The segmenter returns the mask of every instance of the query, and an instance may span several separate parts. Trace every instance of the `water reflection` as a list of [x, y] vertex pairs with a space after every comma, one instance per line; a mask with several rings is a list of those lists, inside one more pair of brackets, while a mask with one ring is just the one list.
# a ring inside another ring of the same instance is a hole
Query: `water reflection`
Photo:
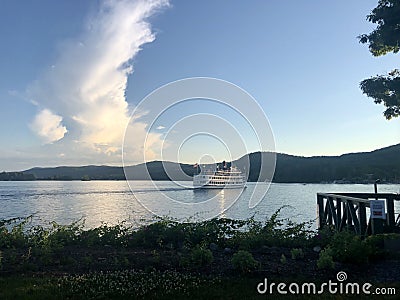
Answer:
[[[132, 184], [136, 193], [132, 193], [125, 181], [99, 181], [79, 182], [36, 181], [32, 182], [0, 182], [0, 219], [4, 219], [27, 216], [36, 213], [35, 222], [43, 224], [53, 221], [63, 224], [67, 224], [85, 217], [87, 227], [99, 226], [103, 221], [114, 225], [119, 221], [126, 220], [130, 223], [135, 224], [141, 219], [153, 219], [153, 214], [145, 209], [142, 202], [151, 203], [158, 214], [183, 220], [187, 219], [200, 220], [219, 215], [219, 216], [236, 219], [245, 219], [255, 214], [256, 220], [263, 220], [284, 205], [292, 206], [282, 211], [282, 217], [287, 217], [299, 222], [312, 220], [316, 218], [316, 192], [372, 192], [374, 187], [369, 185], [299, 184], [272, 184], [264, 198], [262, 187], [258, 190], [253, 183], [248, 183], [247, 188], [243, 190], [229, 189], [225, 190], [217, 189], [201, 189], [197, 190], [177, 188], [172, 182], [159, 182], [157, 186], [161, 191], [155, 189], [151, 183], [146, 181], [136, 181]], [[398, 185], [382, 185], [378, 186], [380, 192], [396, 193], [400, 190]], [[262, 197], [261, 201], [256, 207], [250, 207], [252, 197]], [[395, 201], [395, 212], [400, 214], [400, 201]], [[173, 206], [170, 201], [163, 201], [166, 199], [176, 199]]]
[[225, 190], [222, 190], [220, 194], [221, 194], [220, 205], [220, 212], [219, 217], [224, 218], [226, 218], [225, 211], [226, 210], [225, 205]]

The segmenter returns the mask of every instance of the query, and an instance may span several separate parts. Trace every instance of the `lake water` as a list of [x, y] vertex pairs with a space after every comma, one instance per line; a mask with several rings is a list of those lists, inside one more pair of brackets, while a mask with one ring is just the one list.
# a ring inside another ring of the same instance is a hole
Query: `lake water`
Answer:
[[[257, 190], [255, 183], [248, 183], [245, 191], [231, 190], [195, 190], [183, 187], [173, 182], [158, 182], [154, 183], [150, 181], [131, 181], [129, 185], [126, 181], [26, 181], [24, 182], [0, 182], [0, 220], [16, 217], [22, 217], [34, 214], [34, 223], [45, 225], [51, 221], [55, 221], [62, 224], [68, 224], [81, 218], [85, 218], [85, 226], [89, 228], [97, 226], [103, 222], [114, 224], [124, 220], [133, 224], [153, 219], [154, 215], [150, 210], [159, 215], [167, 215], [180, 219], [186, 219], [190, 217], [195, 220], [219, 216], [237, 219], [243, 219], [255, 215], [256, 219], [263, 220], [285, 204], [291, 206], [283, 209], [281, 216], [290, 218], [295, 221], [307, 221], [316, 219], [316, 192], [373, 192], [374, 185], [333, 184], [271, 184], [265, 195], [267, 185], [261, 186], [261, 190]], [[378, 186], [379, 192], [399, 193], [400, 185], [382, 185]], [[260, 202], [255, 207], [249, 208], [249, 200], [253, 197]], [[400, 213], [400, 204], [396, 200], [395, 207], [396, 212]]]

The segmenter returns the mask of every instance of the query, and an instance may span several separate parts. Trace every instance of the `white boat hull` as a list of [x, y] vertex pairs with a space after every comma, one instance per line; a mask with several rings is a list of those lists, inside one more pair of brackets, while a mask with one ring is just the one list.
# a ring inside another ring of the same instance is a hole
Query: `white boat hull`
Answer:
[[208, 184], [204, 185], [194, 186], [194, 189], [241, 189], [246, 188], [246, 186], [245, 184], [235, 185], [206, 185]]
[[227, 170], [206, 171], [197, 175], [193, 176], [193, 185], [195, 189], [242, 189], [245, 187], [246, 179], [244, 175], [239, 171], [235, 168]]

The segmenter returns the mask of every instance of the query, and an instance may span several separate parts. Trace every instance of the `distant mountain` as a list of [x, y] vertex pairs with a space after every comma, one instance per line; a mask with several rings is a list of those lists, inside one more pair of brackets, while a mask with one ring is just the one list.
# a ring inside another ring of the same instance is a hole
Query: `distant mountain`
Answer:
[[153, 161], [151, 162], [145, 163], [133, 166], [129, 166], [125, 168], [126, 175], [129, 180], [145, 180], [149, 179], [156, 180], [171, 180], [179, 181], [192, 180], [192, 177], [197, 170], [190, 164], [183, 164], [172, 162]]
[[112, 179], [119, 180], [124, 179], [124, 175], [122, 167], [104, 166], [96, 166], [90, 165], [88, 166], [72, 167], [68, 166], [64, 166], [49, 168], [44, 168], [36, 167], [23, 172], [26, 173], [33, 174], [37, 179], [56, 180], [81, 180], [82, 178], [87, 176], [90, 179], [100, 180], [103, 179], [114, 180]]
[[[273, 180], [274, 182], [289, 183], [301, 182], [306, 183], [334, 182], [341, 183], [369, 183], [379, 178], [383, 182], [400, 183], [400, 144], [369, 152], [355, 153], [346, 154], [339, 156], [325, 156], [303, 157], [284, 154], [277, 154], [276, 168]], [[269, 154], [259, 152], [250, 154], [250, 165], [254, 164], [256, 169], [259, 163], [261, 155], [264, 157]], [[258, 176], [257, 171], [252, 169], [249, 177], [250, 181], [254, 181]]]
[[[122, 167], [102, 166], [87, 166], [75, 167], [61, 166], [63, 167], [45, 168], [40, 168], [36, 167], [22, 172], [25, 174], [32, 174], [36, 179], [43, 180], [80, 180], [84, 179], [95, 180], [125, 180], [125, 174]], [[153, 161], [145, 164], [141, 164], [133, 166], [129, 166], [125, 168], [129, 179], [134, 180], [146, 180], [150, 179], [157, 180], [170, 180], [171, 177], [175, 180], [191, 180], [195, 170], [192, 165], [186, 164], [181, 164], [170, 162]]]
[[0, 181], [29, 181], [34, 180], [36, 179], [34, 175], [32, 174], [25, 173], [21, 172], [4, 172], [0, 173]]
[[[283, 183], [314, 183], [327, 182], [350, 183], [366, 183], [371, 182], [378, 178], [383, 182], [400, 183], [400, 144], [369, 152], [344, 154], [340, 156], [325, 156], [303, 157], [277, 153], [276, 158], [276, 167], [273, 181]], [[33, 168], [22, 172], [6, 172], [0, 173], [0, 180], [31, 180], [35, 178], [41, 180], [121, 180], [126, 178], [122, 167], [102, 166], [92, 166], [66, 167], [42, 168]], [[144, 180], [148, 179], [159, 180], [190, 180], [196, 170], [192, 165], [169, 162], [154, 161], [124, 168], [130, 180]], [[250, 181], [257, 181], [260, 174], [261, 161], [265, 162], [274, 153], [266, 152], [255, 152], [244, 156], [232, 163], [247, 173]], [[261, 172], [260, 180], [264, 180], [268, 177], [265, 172]], [[266, 165], [269, 170], [273, 165]], [[250, 167], [245, 169], [249, 162]]]

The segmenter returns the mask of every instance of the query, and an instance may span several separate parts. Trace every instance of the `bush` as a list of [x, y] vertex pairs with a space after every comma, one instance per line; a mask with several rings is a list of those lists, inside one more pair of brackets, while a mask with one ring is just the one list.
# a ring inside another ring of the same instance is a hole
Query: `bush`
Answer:
[[[245, 220], [236, 220], [219, 218], [198, 222], [189, 221], [182, 223], [166, 218], [151, 220], [136, 228], [123, 222], [116, 225], [111, 225], [103, 223], [99, 227], [84, 229], [84, 220], [79, 220], [69, 225], [61, 225], [51, 221], [47, 226], [39, 225], [32, 225], [32, 216], [25, 218], [15, 218], [7, 220], [0, 220], [0, 248], [3, 252], [4, 259], [0, 259], [0, 263], [5, 269], [16, 270], [23, 265], [33, 264], [40, 269], [51, 266], [83, 265], [86, 269], [93, 263], [103, 265], [96, 257], [108, 260], [108, 248], [117, 252], [125, 248], [136, 248], [155, 251], [150, 259], [155, 266], [171, 266], [180, 261], [181, 265], [187, 267], [202, 267], [210, 265], [213, 260], [213, 254], [205, 245], [216, 244], [220, 249], [228, 248], [234, 251], [243, 250], [235, 254], [232, 263], [235, 268], [247, 272], [256, 268], [258, 263], [248, 251], [257, 250], [266, 245], [275, 246], [285, 246], [293, 248], [304, 248], [309, 246], [314, 235], [308, 229], [308, 223], [296, 224], [287, 219], [280, 219], [279, 213], [283, 207], [264, 221], [259, 221], [252, 217]], [[175, 260], [166, 262], [158, 253], [163, 250], [176, 251]], [[76, 257], [75, 248], [79, 250], [86, 247], [90, 250], [95, 249], [95, 255], [89, 257], [86, 252], [80, 257]], [[128, 265], [130, 261], [123, 256], [117, 257], [114, 262], [115, 266]], [[302, 257], [301, 250], [294, 250], [292, 256], [296, 258]]]
[[311, 222], [296, 223], [287, 218], [283, 219], [279, 217], [281, 210], [287, 206], [284, 206], [279, 209], [263, 222], [256, 221], [253, 217], [246, 220], [242, 230], [235, 232], [227, 242], [229, 247], [241, 250], [249, 250], [256, 249], [264, 245], [271, 246], [302, 247], [307, 247], [311, 245], [315, 232], [310, 229]]
[[370, 248], [370, 253], [369, 258], [373, 260], [376, 260], [384, 258], [384, 257], [389, 255], [393, 255], [395, 253], [390, 253], [390, 249], [385, 249], [385, 241], [387, 241], [393, 239], [397, 239], [399, 238], [399, 234], [391, 233], [389, 234], [380, 234], [368, 236], [365, 240], [365, 242]]
[[258, 261], [255, 260], [250, 252], [243, 250], [239, 251], [233, 255], [231, 262], [232, 262], [233, 268], [239, 270], [244, 273], [246, 272], [250, 272], [256, 269], [257, 269], [258, 265], [259, 265]]
[[[110, 245], [117, 246], [127, 246], [127, 234], [131, 228], [125, 226], [124, 222], [115, 225], [111, 226], [103, 222], [101, 226], [81, 232], [79, 235], [80, 241], [88, 246]], [[63, 230], [58, 232], [58, 235], [64, 239], [68, 238], [72, 240], [78, 236], [71, 230]]]
[[279, 217], [281, 210], [289, 206], [282, 206], [268, 219], [265, 222], [263, 226], [261, 232], [265, 235], [266, 244], [269, 244], [273, 246], [298, 246], [305, 247], [310, 245], [312, 241], [312, 238], [315, 234], [313, 230], [311, 230], [311, 221], [307, 222], [297, 223], [290, 220], [289, 218], [281, 219]]
[[286, 256], [283, 254], [282, 253], [280, 260], [280, 261], [282, 264], [286, 264], [287, 262]]
[[291, 250], [291, 257], [294, 261], [295, 260], [299, 259], [304, 258], [304, 253], [302, 249], [300, 248], [295, 248]]
[[323, 228], [318, 230], [317, 234], [313, 237], [313, 243], [311, 243], [315, 246], [319, 246], [322, 248], [327, 247], [330, 242], [333, 236], [336, 231], [336, 229], [331, 226], [324, 226]]
[[317, 260], [317, 265], [318, 269], [334, 269], [335, 264], [334, 263], [332, 255], [332, 250], [328, 247], [320, 252], [318, 262]]
[[240, 250], [250, 250], [255, 249], [260, 247], [264, 244], [267, 243], [266, 238], [263, 234], [252, 231], [248, 231], [244, 232], [240, 232], [236, 233], [234, 237], [232, 238], [228, 244], [230, 246], [234, 248], [236, 248]]
[[195, 248], [191, 250], [191, 260], [192, 266], [196, 267], [200, 267], [209, 265], [212, 263], [213, 259], [213, 255], [211, 251], [211, 250], [204, 248], [206, 247], [196, 246]]
[[25, 218], [15, 218], [7, 220], [0, 220], [0, 248], [4, 248], [23, 247], [28, 243], [28, 238], [24, 232], [26, 224], [31, 221], [31, 216]]
[[329, 246], [332, 252], [333, 258], [338, 261], [345, 262], [360, 264], [367, 263], [372, 252], [371, 245], [354, 233], [349, 231], [342, 231], [334, 234], [331, 242]]

